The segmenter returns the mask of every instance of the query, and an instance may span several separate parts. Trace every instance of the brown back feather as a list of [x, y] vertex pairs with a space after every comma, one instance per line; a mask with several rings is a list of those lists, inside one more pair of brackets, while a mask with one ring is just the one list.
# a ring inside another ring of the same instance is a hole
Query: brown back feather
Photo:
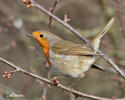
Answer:
[[76, 44], [69, 41], [60, 40], [62, 41], [55, 43], [55, 44], [52, 49], [53, 52], [64, 55], [74, 55], [85, 56], [86, 55], [87, 56], [98, 55], [100, 54], [95, 53], [93, 49], [86, 47], [80, 44]]

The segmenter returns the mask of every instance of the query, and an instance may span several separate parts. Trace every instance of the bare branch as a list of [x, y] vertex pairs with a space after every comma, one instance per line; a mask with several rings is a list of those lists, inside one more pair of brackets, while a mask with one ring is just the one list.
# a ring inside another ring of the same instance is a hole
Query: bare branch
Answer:
[[[53, 13], [59, 1], [60, 0], [55, 0], [53, 7], [50, 9], [50, 12]], [[51, 15], [49, 18], [49, 32], [51, 29], [52, 17]]]
[[70, 100], [75, 100], [74, 96], [71, 92], [69, 95]]
[[[40, 100], [46, 100], [47, 90], [48, 90], [48, 86], [47, 83], [43, 89], [42, 99]], [[48, 75], [48, 79], [51, 79], [51, 70], [49, 68]]]
[[51, 85], [66, 91], [73, 94], [77, 96], [84, 97], [96, 100], [125, 100], [123, 99], [113, 99], [100, 97], [96, 96], [83, 93], [70, 88], [68, 88], [66, 87], [61, 84], [57, 85], [57, 86], [51, 81], [38, 75], [32, 73], [27, 71], [20, 67], [15, 65], [12, 63], [0, 57], [0, 61], [6, 64], [10, 67], [23, 73], [30, 76], [31, 77], [32, 77], [36, 79], [44, 82]]

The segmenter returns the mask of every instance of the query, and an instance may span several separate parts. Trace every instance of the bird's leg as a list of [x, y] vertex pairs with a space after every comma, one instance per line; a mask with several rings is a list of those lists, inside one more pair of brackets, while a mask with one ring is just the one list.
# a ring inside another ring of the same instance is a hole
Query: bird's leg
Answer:
[[67, 87], [71, 88], [82, 78], [86, 75], [84, 74], [82, 74], [82, 75], [69, 86]]

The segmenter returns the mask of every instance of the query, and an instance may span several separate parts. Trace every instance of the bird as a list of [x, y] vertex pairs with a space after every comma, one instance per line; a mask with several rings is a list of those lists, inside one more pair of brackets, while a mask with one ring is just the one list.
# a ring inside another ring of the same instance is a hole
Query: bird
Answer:
[[48, 63], [50, 67], [58, 72], [62, 73], [65, 75], [72, 76], [70, 77], [77, 78], [85, 75], [85, 72], [89, 70], [89, 68], [93, 67], [99, 69], [96, 65], [94, 65], [95, 62], [98, 56], [100, 56], [97, 51], [98, 51], [100, 44], [100, 42], [104, 34], [110, 29], [114, 22], [115, 18], [111, 18], [110, 20], [104, 28], [93, 38], [85, 45], [80, 44], [65, 40], [61, 38], [53, 33], [48, 31], [40, 30], [36, 31], [31, 34], [26, 34], [31, 37], [32, 37], [39, 43], [43, 50], [43, 52]]

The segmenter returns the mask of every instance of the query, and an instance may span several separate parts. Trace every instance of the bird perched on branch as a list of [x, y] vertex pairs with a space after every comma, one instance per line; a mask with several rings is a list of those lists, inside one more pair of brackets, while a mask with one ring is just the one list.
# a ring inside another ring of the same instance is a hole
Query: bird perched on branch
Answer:
[[113, 24], [114, 20], [114, 18], [112, 18], [104, 28], [86, 45], [77, 44], [69, 41], [64, 40], [50, 32], [41, 30], [33, 32], [32, 34], [28, 34], [28, 36], [30, 36], [37, 40], [38, 44], [39, 43], [43, 50], [45, 56], [48, 63], [51, 67], [59, 72], [63, 73], [64, 75], [68, 75], [74, 78], [84, 76], [84, 73], [89, 70], [90, 67], [94, 67], [99, 69], [101, 69], [94, 65], [94, 63], [96, 60], [97, 56], [99, 56], [99, 54], [97, 53], [100, 43], [102, 36], [110, 29]]

